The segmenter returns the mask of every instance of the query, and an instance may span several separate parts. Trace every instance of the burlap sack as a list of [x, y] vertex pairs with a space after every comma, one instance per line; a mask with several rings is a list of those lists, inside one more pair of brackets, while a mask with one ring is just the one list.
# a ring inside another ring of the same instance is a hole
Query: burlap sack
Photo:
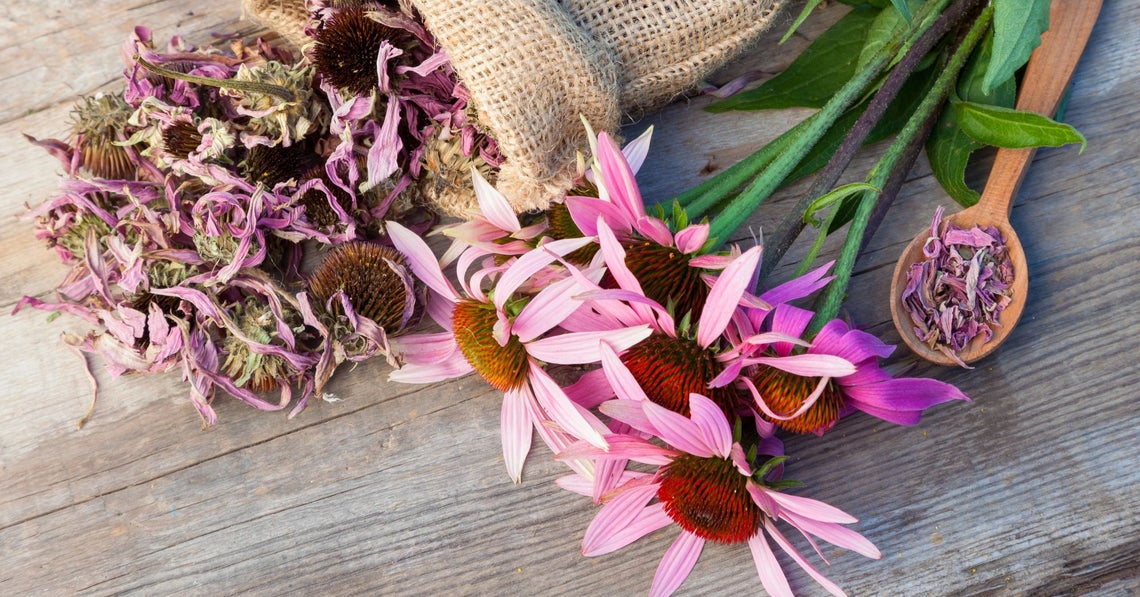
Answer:
[[[505, 159], [496, 184], [518, 211], [543, 208], [569, 188], [575, 172], [575, 154], [589, 148], [579, 116], [585, 116], [597, 130], [617, 130], [622, 115], [638, 115], [665, 104], [686, 91], [745, 49], [771, 22], [781, 0], [411, 0], [449, 56], [459, 77], [469, 89], [482, 126], [495, 138]], [[306, 44], [304, 0], [242, 0], [245, 12], [296, 45]], [[475, 205], [473, 195], [467, 204], [442, 206], [454, 216]]]

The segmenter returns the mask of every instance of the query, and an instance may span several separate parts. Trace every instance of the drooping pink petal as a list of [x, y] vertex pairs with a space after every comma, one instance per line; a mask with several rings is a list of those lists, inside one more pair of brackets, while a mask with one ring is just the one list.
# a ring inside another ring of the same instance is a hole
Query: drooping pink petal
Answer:
[[602, 342], [600, 349], [601, 362], [603, 374], [617, 396], [623, 399], [633, 401], [647, 401], [648, 397], [627, 367], [621, 361], [614, 346], [608, 342]]
[[772, 288], [761, 294], [759, 298], [773, 305], [783, 304], [809, 295], [813, 292], [827, 285], [834, 278], [823, 275], [833, 266], [834, 261], [829, 261], [822, 266], [811, 271], [806, 274]]
[[697, 342], [703, 348], [710, 346], [722, 333], [736, 311], [742, 295], [750, 283], [752, 275], [759, 261], [761, 253], [761, 247], [754, 247], [744, 253], [723, 271], [711, 289], [701, 313], [697, 331]]
[[512, 232], [517, 232], [522, 228], [518, 218], [510, 204], [502, 194], [483, 178], [476, 168], [471, 166], [471, 176], [474, 190], [481, 212], [487, 220], [502, 230]]
[[762, 585], [769, 595], [773, 597], [795, 597], [780, 565], [765, 538], [763, 532], [759, 532], [747, 541]]
[[643, 401], [636, 400], [616, 399], [603, 402], [599, 407], [600, 411], [613, 419], [625, 424], [634, 429], [648, 435], [656, 435], [657, 430], [647, 418], [642, 407]]
[[540, 270], [559, 258], [591, 243], [595, 239], [588, 237], [556, 240], [545, 243], [532, 251], [519, 257], [501, 276], [495, 286], [494, 303], [497, 309], [502, 310], [507, 302], [518, 288]]
[[649, 591], [650, 597], [666, 597], [672, 594], [685, 580], [693, 568], [703, 549], [705, 540], [688, 531], [683, 531], [666, 552], [658, 568]]
[[708, 240], [710, 225], [706, 223], [702, 223], [689, 226], [677, 232], [674, 241], [678, 250], [684, 254], [691, 254], [701, 249]]
[[805, 497], [786, 494], [777, 491], [773, 491], [768, 494], [783, 510], [791, 512], [823, 522], [845, 524], [858, 523], [858, 519], [835, 507], [821, 501]]
[[704, 396], [694, 393], [689, 396], [691, 419], [701, 433], [705, 444], [712, 448], [714, 454], [723, 458], [728, 458], [733, 445], [732, 430], [722, 410], [715, 402]]
[[600, 218], [613, 230], [619, 230], [627, 234], [632, 230], [633, 222], [616, 206], [610, 202], [595, 198], [589, 197], [567, 196], [564, 202], [573, 220], [583, 234], [589, 236], [595, 236], [597, 232], [597, 223]]
[[530, 385], [538, 402], [550, 417], [554, 421], [568, 433], [593, 445], [604, 450], [609, 448], [605, 438], [587, 421], [561, 388], [536, 362], [530, 360], [528, 377]]
[[646, 214], [644, 204], [636, 181], [633, 172], [625, 158], [609, 135], [604, 131], [598, 134], [597, 145], [597, 158], [601, 171], [594, 174], [600, 176], [611, 201], [618, 206], [628, 215], [630, 220], [635, 221]]
[[601, 358], [600, 345], [603, 341], [610, 343], [615, 351], [624, 351], [649, 336], [652, 332], [648, 325], [641, 325], [636, 327], [598, 332], [575, 332], [552, 336], [531, 342], [526, 345], [527, 352], [537, 359], [550, 363], [561, 364], [582, 364], [599, 362]]
[[624, 544], [614, 545], [609, 539], [626, 528], [635, 521], [638, 515], [656, 495], [659, 486], [653, 484], [630, 488], [620, 493], [602, 507], [586, 529], [581, 546], [581, 553], [588, 557], [602, 555], [621, 548], [639, 537], [634, 537]]
[[564, 390], [569, 398], [576, 403], [586, 408], [594, 408], [603, 402], [614, 397], [614, 392], [602, 369], [594, 369], [587, 372], [571, 385], [565, 387]]
[[813, 352], [817, 352], [835, 355], [846, 359], [854, 363], [860, 363], [874, 357], [886, 358], [893, 352], [894, 347], [886, 344], [871, 334], [857, 330], [850, 330], [845, 322], [837, 319], [826, 323], [813, 340]]
[[636, 220], [634, 227], [640, 235], [659, 245], [666, 247], [673, 247], [673, 235], [667, 224], [660, 219], [648, 216], [642, 216]]
[[598, 448], [584, 441], [576, 442], [561, 452], [555, 455], [555, 460], [565, 460], [575, 458], [613, 459], [626, 459], [646, 464], [662, 466], [669, 463], [679, 455], [677, 451], [659, 446], [637, 437], [619, 434], [612, 434], [607, 437], [608, 451]]
[[622, 149], [622, 153], [626, 160], [632, 172], [637, 173], [643, 164], [648, 152], [653, 131], [653, 126], [651, 125], [640, 135], [635, 139], [627, 143]]
[[595, 549], [600, 553], [608, 553], [630, 544], [640, 538], [651, 533], [669, 526], [675, 522], [664, 512], [662, 503], [654, 503], [639, 511], [633, 521], [624, 528], [614, 533], [607, 539], [597, 544]]
[[532, 431], [532, 423], [527, 413], [526, 398], [521, 390], [508, 390], [504, 395], [501, 416], [501, 438], [504, 460], [510, 478], [516, 483], [520, 483], [523, 466], [531, 445]]
[[797, 375], [808, 377], [822, 376], [839, 378], [855, 373], [856, 369], [854, 364], [840, 357], [827, 354], [806, 353], [781, 357], [755, 357], [747, 360], [749, 364], [764, 364]]
[[648, 420], [656, 431], [656, 435], [672, 446], [687, 453], [707, 458], [716, 455], [714, 448], [707, 443], [698, 425], [689, 418], [649, 401], [642, 401], [642, 407]]
[[398, 159], [400, 153], [403, 148], [403, 143], [398, 133], [400, 121], [399, 101], [389, 100], [382, 126], [372, 146], [368, 151], [367, 158], [367, 182], [369, 188], [375, 187], [390, 177], [399, 168]]
[[530, 300], [514, 320], [513, 333], [524, 343], [528, 343], [557, 326], [581, 306], [581, 302], [571, 298], [580, 293], [581, 289], [577, 280], [573, 278], [565, 278], [546, 287]]
[[882, 554], [872, 543], [860, 534], [846, 527], [833, 523], [817, 521], [789, 511], [781, 511], [781, 518], [802, 532], [813, 535], [832, 544], [855, 552], [873, 559], [880, 559]]
[[[811, 576], [822, 586], [832, 594], [838, 597], [846, 597], [846, 593], [837, 585], [825, 577], [801, 555], [787, 539], [776, 527], [771, 520], [765, 520], [764, 528], [772, 537], [786, 554]], [[764, 533], [758, 533], [760, 537]]]
[[797, 410], [792, 413], [785, 415], [776, 414], [767, 404], [763, 396], [759, 393], [754, 384], [748, 377], [741, 377], [741, 381], [751, 393], [754, 399], [756, 406], [769, 418], [781, 421], [786, 421], [794, 419], [801, 416], [809, 410], [816, 402], [822, 394], [827, 385], [830, 380], [828, 377], [821, 377], [812, 392], [803, 402]]
[[440, 362], [429, 364], [406, 363], [401, 367], [390, 372], [389, 380], [411, 384], [421, 384], [432, 383], [461, 377], [473, 371], [473, 369], [466, 359], [460, 353], [452, 357]]
[[452, 300], [459, 300], [459, 295], [443, 274], [435, 257], [431, 250], [418, 235], [400, 224], [390, 220], [386, 225], [389, 237], [394, 245], [408, 260], [409, 266], [419, 279], [439, 295]]

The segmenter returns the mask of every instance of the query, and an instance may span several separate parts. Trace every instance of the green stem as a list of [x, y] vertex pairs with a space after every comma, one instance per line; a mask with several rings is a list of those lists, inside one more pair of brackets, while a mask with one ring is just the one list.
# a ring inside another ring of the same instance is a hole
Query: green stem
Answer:
[[287, 88], [271, 84], [231, 79], [218, 79], [187, 74], [167, 69], [148, 62], [140, 56], [136, 55], [134, 59], [141, 66], [151, 72], [165, 77], [202, 85], [247, 92], [258, 93], [275, 96], [288, 102], [296, 101], [296, 95]]
[[[971, 53], [988, 28], [993, 14], [993, 8], [991, 4], [985, 8], [973, 24], [929, 92], [884, 155], [868, 175], [866, 182], [877, 188], [883, 188], [912, 140], [923, 128], [931, 113], [939, 109], [946, 99]], [[865, 232], [879, 195], [869, 191], [864, 193], [850, 226], [834, 272], [835, 278], [817, 302], [818, 308], [807, 330], [808, 335], [815, 334], [829, 321], [836, 317], [844, 297]]]
[[727, 241], [729, 237], [782, 182], [840, 116], [866, 94], [871, 85], [895, 59], [899, 52], [908, 49], [935, 21], [949, 0], [939, 0], [923, 5], [923, 14], [915, 18], [916, 24], [905, 38], [896, 38], [879, 49], [869, 63], [840, 89], [833, 98], [824, 105], [800, 135], [782, 152], [770, 164], [744, 191], [712, 220], [710, 235], [718, 247]]

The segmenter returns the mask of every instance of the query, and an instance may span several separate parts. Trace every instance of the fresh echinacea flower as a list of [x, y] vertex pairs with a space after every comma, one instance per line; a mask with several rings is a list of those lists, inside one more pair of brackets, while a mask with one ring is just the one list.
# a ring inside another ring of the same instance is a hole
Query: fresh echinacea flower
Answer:
[[[387, 227], [393, 244], [405, 255], [413, 272], [431, 291], [427, 311], [447, 332], [407, 336], [392, 344], [401, 365], [389, 378], [406, 383], [427, 383], [453, 378], [474, 371], [504, 395], [502, 415], [504, 457], [508, 471], [514, 481], [519, 482], [523, 463], [530, 447], [531, 429], [536, 428], [555, 452], [569, 443], [567, 436], [553, 439], [547, 421], [555, 423], [560, 431], [604, 449], [606, 445], [599, 428], [604, 429], [590, 414], [573, 402], [542, 367], [542, 363], [569, 364], [597, 363], [600, 358], [599, 347], [603, 339], [624, 350], [649, 335], [649, 326], [642, 325], [599, 331], [555, 334], [559, 324], [581, 305], [571, 298], [582, 291], [574, 277], [553, 283], [531, 298], [516, 296], [516, 290], [530, 277], [562, 255], [579, 248], [593, 239], [569, 239], [547, 243], [506, 265], [483, 269], [467, 276], [467, 267], [484, 253], [472, 249], [459, 259], [457, 271], [465, 293], [459, 293], [444, 276], [430, 248], [415, 233], [392, 221]], [[494, 274], [498, 276], [491, 294], [485, 293], [480, 283]]]
[[815, 548], [814, 537], [874, 559], [882, 557], [878, 549], [860, 534], [841, 525], [858, 522], [853, 516], [820, 501], [786, 494], [766, 478], [776, 460], [754, 469], [719, 406], [703, 396], [694, 393], [690, 398], [690, 417], [683, 416], [648, 401], [617, 400], [602, 404], [601, 411], [639, 431], [663, 439], [668, 448], [634, 435], [608, 436], [609, 450], [605, 452], [580, 441], [557, 458], [627, 459], [659, 467], [651, 474], [632, 474], [609, 497], [587, 529], [582, 542], [582, 555], [597, 556], [613, 552], [657, 530], [676, 524], [682, 530], [659, 563], [649, 595], [669, 595], [683, 583], [695, 565], [706, 542], [748, 545], [765, 591], [774, 596], [792, 595], [791, 589], [769, 542], [769, 538], [830, 593], [843, 596], [843, 590], [826, 578], [801, 555], [775, 524], [780, 519], [803, 534]]
[[[739, 380], [752, 394], [755, 407], [764, 418], [789, 431], [821, 434], [831, 428], [841, 418], [858, 409], [886, 421], [903, 425], [913, 425], [919, 422], [922, 411], [931, 406], [951, 400], [969, 400], [956, 386], [936, 380], [921, 378], [894, 378], [878, 367], [878, 359], [888, 357], [894, 349], [868, 333], [852, 329], [844, 321], [836, 319], [826, 324], [804, 349], [803, 343], [775, 342], [751, 346], [752, 354], [743, 360], [743, 365], [755, 367]], [[854, 364], [854, 372], [844, 375], [798, 374], [772, 367], [770, 359], [798, 354], [809, 355], [832, 355]], [[771, 315], [771, 331], [789, 338], [800, 338], [813, 316], [813, 312], [786, 305], [779, 305]]]

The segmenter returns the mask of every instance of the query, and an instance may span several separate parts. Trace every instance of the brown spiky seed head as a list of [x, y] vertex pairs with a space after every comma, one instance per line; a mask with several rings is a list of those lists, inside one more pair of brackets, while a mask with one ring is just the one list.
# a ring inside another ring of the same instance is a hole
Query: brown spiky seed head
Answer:
[[[406, 276], [400, 273], [406, 266], [404, 257], [394, 249], [369, 242], [353, 241], [336, 246], [313, 273], [308, 282], [309, 290], [314, 301], [324, 306], [335, 293], [342, 290], [356, 313], [369, 318], [390, 333], [399, 330], [404, 324], [405, 307], [411, 299], [405, 284]], [[332, 306], [334, 311], [339, 309], [335, 300]]]

